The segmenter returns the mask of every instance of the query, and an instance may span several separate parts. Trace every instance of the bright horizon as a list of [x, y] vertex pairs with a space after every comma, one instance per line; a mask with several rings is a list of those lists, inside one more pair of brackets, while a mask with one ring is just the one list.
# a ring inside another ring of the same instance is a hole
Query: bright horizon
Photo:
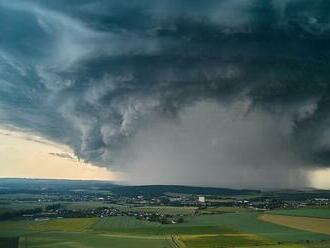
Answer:
[[[77, 180], [98, 180], [115, 182], [120, 183], [125, 179], [124, 173], [113, 172], [106, 168], [97, 166], [90, 163], [86, 163], [78, 160], [69, 147], [26, 132], [15, 130], [0, 128], [0, 138], [2, 141], [0, 145], [0, 163], [2, 166], [0, 173], [0, 178], [14, 178], [37, 179], [54, 179]], [[319, 170], [314, 172], [310, 173], [311, 187], [322, 189], [330, 189], [330, 183], [328, 179], [330, 176], [330, 170]], [[219, 187], [226, 187], [226, 185], [222, 185]], [[215, 188], [220, 185], [214, 185]]]
[[71, 149], [67, 146], [50, 141], [38, 136], [27, 133], [5, 129], [0, 129], [0, 137], [1, 141], [0, 148], [0, 162], [1, 166], [0, 177], [23, 178], [65, 179], [88, 180], [119, 180], [119, 175], [106, 169], [96, 166], [90, 163], [86, 163], [78, 160], [74, 155]]

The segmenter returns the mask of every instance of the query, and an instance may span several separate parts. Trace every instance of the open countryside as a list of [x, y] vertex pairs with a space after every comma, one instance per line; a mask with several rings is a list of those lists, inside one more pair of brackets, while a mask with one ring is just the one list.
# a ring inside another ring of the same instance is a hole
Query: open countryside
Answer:
[[[40, 223], [36, 221], [9, 221], [1, 223], [0, 234], [10, 236], [20, 234], [20, 247], [104, 247], [111, 244], [111, 247], [146, 247], [187, 247], [196, 248], [219, 247], [273, 247], [270, 245], [275, 245], [280, 248], [285, 247], [313, 247], [322, 247], [326, 242], [329, 246], [330, 236], [317, 234], [296, 229], [289, 229], [280, 225], [263, 223], [255, 215], [247, 214], [239, 214], [235, 215], [227, 214], [223, 215], [208, 216], [202, 216], [190, 217], [186, 223], [180, 224], [174, 226], [158, 225], [147, 225], [143, 221], [139, 221], [131, 217], [114, 217], [98, 219], [96, 218], [87, 218], [43, 221]], [[240, 223], [244, 222], [245, 226], [242, 228], [235, 229]], [[310, 241], [308, 244], [302, 241], [307, 239]], [[249, 223], [245, 221], [254, 220]], [[281, 246], [277, 244], [285, 243]], [[248, 232], [243, 230], [251, 230]], [[310, 246], [311, 243], [315, 246]]]
[[[156, 186], [140, 187], [129, 187], [113, 185], [101, 182], [29, 181], [29, 188], [22, 180], [4, 181], [0, 181], [7, 190], [10, 184], [10, 195], [3, 191], [0, 195], [0, 247], [72, 247], [101, 248], [105, 247], [120, 248], [136, 247], [149, 248], [230, 248], [238, 247], [251, 248], [328, 248], [330, 244], [330, 236], [327, 230], [330, 214], [328, 201], [318, 201], [320, 191], [310, 192], [303, 196], [301, 192], [286, 194], [281, 200], [279, 192], [243, 191], [235, 191], [224, 189]], [[322, 192], [324, 197], [330, 194]]]

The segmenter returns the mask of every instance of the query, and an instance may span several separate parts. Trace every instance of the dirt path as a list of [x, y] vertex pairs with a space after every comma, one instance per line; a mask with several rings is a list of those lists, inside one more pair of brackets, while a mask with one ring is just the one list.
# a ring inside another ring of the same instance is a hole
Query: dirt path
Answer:
[[186, 248], [185, 244], [181, 241], [179, 239], [177, 235], [171, 235], [170, 238], [171, 239], [173, 248]]

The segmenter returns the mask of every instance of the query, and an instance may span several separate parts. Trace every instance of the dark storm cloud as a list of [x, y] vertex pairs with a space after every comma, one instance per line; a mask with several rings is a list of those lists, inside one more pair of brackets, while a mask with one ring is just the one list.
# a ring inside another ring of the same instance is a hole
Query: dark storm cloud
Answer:
[[[330, 18], [328, 14], [330, 7], [329, 1], [286, 0], [270, 1], [259, 0], [185, 1], [118, 1], [89, 1], [85, 0], [73, 1], [4, 1], [0, 2], [0, 117], [1, 123], [29, 129], [72, 146], [79, 157], [107, 166], [134, 164], [127, 152], [138, 153], [136, 160], [154, 172], [156, 160], [169, 160], [159, 162], [164, 168], [186, 164], [184, 168], [203, 168], [211, 173], [226, 165], [233, 169], [231, 177], [237, 172], [255, 168], [281, 170], [277, 177], [285, 177], [283, 171], [328, 166], [330, 161], [329, 96]], [[158, 143], [161, 151], [172, 143], [181, 144], [173, 152], [158, 154], [156, 150], [148, 159], [139, 145], [147, 147], [150, 136], [156, 148]], [[205, 140], [212, 148], [198, 155], [204, 160], [190, 160], [175, 154], [187, 151], [193, 159]], [[225, 134], [226, 138], [212, 140], [213, 136]], [[233, 119], [234, 125], [226, 125], [226, 119]], [[243, 154], [239, 159], [233, 159], [234, 154]], [[187, 143], [197, 143], [196, 147], [190, 147]], [[165, 142], [173, 133], [177, 133], [172, 139]], [[173, 153], [177, 160], [167, 158]], [[254, 136], [243, 134], [245, 129]], [[211, 125], [204, 124], [209, 120]]]

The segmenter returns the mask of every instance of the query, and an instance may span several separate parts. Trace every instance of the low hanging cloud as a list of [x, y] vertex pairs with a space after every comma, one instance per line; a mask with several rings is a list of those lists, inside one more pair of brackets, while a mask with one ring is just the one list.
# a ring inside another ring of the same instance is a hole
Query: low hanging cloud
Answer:
[[222, 106], [213, 101], [200, 102], [193, 106], [186, 108], [180, 116], [177, 122], [161, 121], [145, 128], [141, 128], [132, 140], [129, 146], [122, 152], [120, 164], [127, 165], [131, 176], [128, 181], [139, 182], [146, 181], [150, 183], [154, 182], [163, 183], [175, 183], [180, 182], [186, 184], [193, 182], [202, 185], [221, 185], [247, 187], [245, 186], [256, 187], [303, 186], [307, 179], [303, 174], [302, 167], [307, 166], [297, 155], [292, 147], [291, 134], [292, 130], [290, 117], [267, 113], [259, 109], [255, 109], [251, 113], [244, 115], [248, 103], [246, 100], [229, 106]]
[[329, 92], [330, 21], [328, 13], [330, 7], [327, 1], [288, 0], [270, 1], [253, 0], [179, 1], [144, 0], [124, 2], [119, 0], [96, 1], [0, 0], [0, 123], [26, 129], [71, 146], [78, 157], [99, 165], [126, 172], [131, 182], [204, 184], [242, 186], [295, 186], [308, 185], [306, 172], [330, 165]]

